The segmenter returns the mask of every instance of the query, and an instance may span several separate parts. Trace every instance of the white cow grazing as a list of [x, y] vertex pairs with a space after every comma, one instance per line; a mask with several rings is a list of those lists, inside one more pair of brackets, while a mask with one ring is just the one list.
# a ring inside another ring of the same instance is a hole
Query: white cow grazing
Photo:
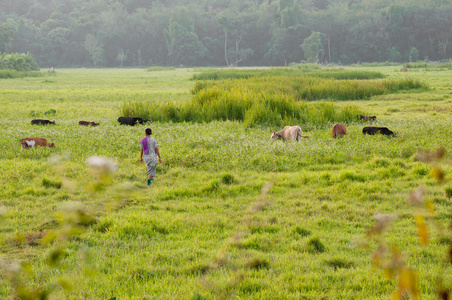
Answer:
[[304, 136], [303, 137], [301, 128], [298, 126], [285, 126], [284, 129], [278, 132], [273, 132], [271, 136], [271, 139], [283, 139], [287, 141], [288, 140], [294, 140], [299, 141], [301, 137], [306, 138], [309, 136]]

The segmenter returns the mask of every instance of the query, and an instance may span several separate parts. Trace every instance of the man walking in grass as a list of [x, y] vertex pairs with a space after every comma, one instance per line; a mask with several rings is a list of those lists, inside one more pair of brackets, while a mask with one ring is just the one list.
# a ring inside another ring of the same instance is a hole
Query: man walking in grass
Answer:
[[141, 157], [140, 162], [143, 163], [143, 158], [144, 156], [144, 161], [147, 167], [147, 172], [148, 176], [147, 183], [149, 187], [154, 181], [154, 177], [156, 173], [157, 158], [160, 164], [162, 162], [159, 151], [157, 142], [155, 138], [151, 137], [152, 131], [150, 128], [146, 128], [145, 131], [146, 136], [140, 141], [141, 151], [140, 155]]

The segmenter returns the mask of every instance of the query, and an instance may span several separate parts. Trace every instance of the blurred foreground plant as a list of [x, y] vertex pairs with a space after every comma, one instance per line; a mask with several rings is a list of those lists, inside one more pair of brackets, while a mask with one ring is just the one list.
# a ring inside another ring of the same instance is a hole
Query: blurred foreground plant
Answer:
[[[68, 242], [84, 233], [86, 228], [97, 223], [94, 213], [89, 211], [82, 203], [76, 202], [67, 202], [61, 207], [60, 211], [56, 213], [57, 224], [56, 228], [45, 231], [42, 235], [39, 233], [40, 242], [32, 245], [38, 245], [42, 247], [52, 247], [45, 256], [45, 266], [44, 270], [50, 274], [62, 274], [51, 282], [37, 287], [33, 284], [29, 283], [31, 278], [36, 277], [42, 277], [42, 274], [35, 274], [34, 268], [28, 260], [16, 261], [6, 258], [0, 261], [0, 281], [9, 283], [13, 297], [21, 299], [48, 299], [51, 294], [60, 289], [62, 289], [68, 292], [72, 291], [72, 284], [70, 280], [64, 277], [64, 272], [63, 259], [69, 255], [66, 249]], [[94, 177], [94, 182], [88, 187], [95, 192], [100, 192], [105, 190], [107, 186], [111, 185], [114, 173], [118, 168], [112, 159], [101, 157], [90, 157], [87, 161], [87, 165], [92, 169]], [[62, 157], [53, 157], [48, 161], [54, 168], [54, 172], [63, 174]], [[7, 213], [5, 209], [0, 206], [0, 225], [6, 220]], [[16, 233], [15, 242], [11, 245], [17, 245], [24, 240], [23, 235]], [[4, 244], [4, 240], [0, 235], [0, 243]], [[85, 252], [82, 257], [86, 256]]]
[[[375, 225], [367, 231], [367, 237], [376, 242], [377, 247], [373, 255], [373, 265], [382, 269], [386, 278], [395, 281], [397, 289], [391, 296], [391, 300], [405, 299], [406, 295], [411, 295], [411, 299], [420, 299], [420, 292], [418, 286], [418, 275], [416, 271], [407, 266], [397, 245], [387, 245], [384, 235], [390, 225], [397, 217], [393, 215], [377, 214], [375, 217]], [[427, 247], [430, 239], [429, 237], [428, 224], [431, 223], [436, 227], [439, 234], [443, 240], [448, 235], [447, 230], [452, 232], [452, 219], [446, 231], [440, 223], [435, 221], [435, 211], [433, 203], [430, 199], [426, 198], [426, 193], [421, 187], [409, 194], [408, 199], [408, 203], [416, 209], [413, 214], [417, 228], [418, 236], [422, 247]], [[445, 156], [445, 150], [441, 148], [434, 152], [419, 152], [415, 159], [427, 163], [435, 163], [430, 172], [430, 176], [436, 180], [439, 185], [445, 181], [445, 175], [443, 169], [436, 163]], [[447, 265], [452, 262], [452, 241], [449, 240], [449, 247], [446, 254], [446, 260], [441, 261], [437, 281], [438, 297], [441, 299], [449, 299], [450, 295], [450, 288], [445, 287], [444, 281], [444, 277]]]

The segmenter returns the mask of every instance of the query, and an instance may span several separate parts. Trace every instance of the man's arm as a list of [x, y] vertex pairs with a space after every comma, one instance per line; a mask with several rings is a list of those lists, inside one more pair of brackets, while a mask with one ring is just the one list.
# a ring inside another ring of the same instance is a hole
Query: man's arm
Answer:
[[155, 152], [157, 155], [159, 159], [160, 164], [162, 161], [162, 159], [161, 159], [158, 147], [155, 147]]
[[142, 164], [143, 160], [143, 148], [141, 148], [140, 155], [140, 161]]

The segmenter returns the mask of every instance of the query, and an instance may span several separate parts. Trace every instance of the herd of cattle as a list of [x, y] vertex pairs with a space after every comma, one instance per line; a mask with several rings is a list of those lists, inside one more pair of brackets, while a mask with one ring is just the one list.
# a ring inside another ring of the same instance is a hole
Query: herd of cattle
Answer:
[[[278, 132], [273, 132], [270, 139], [294, 140], [298, 141], [302, 138], [306, 138], [309, 136], [303, 136], [301, 128], [298, 126], [285, 126], [284, 129]], [[362, 132], [363, 134], [376, 135], [374, 134], [390, 135], [394, 136], [394, 132], [390, 130], [386, 127], [379, 127], [369, 126], [363, 128]], [[342, 124], [334, 124], [332, 130], [332, 137], [335, 138], [346, 135], [346, 127]], [[366, 116], [360, 115], [356, 117], [361, 120], [372, 121], [376, 121], [376, 116]]]
[[[36, 146], [48, 147], [52, 148], [55, 147], [55, 143], [48, 143], [46, 139], [44, 138], [28, 137], [30, 138], [25, 138], [20, 140], [20, 142], [22, 149], [27, 149], [32, 148]], [[122, 125], [126, 125], [133, 126], [138, 123], [143, 124], [147, 122], [152, 122], [152, 120], [143, 120], [142, 118], [134, 117], [119, 117], [118, 122]], [[35, 119], [31, 121], [31, 125], [55, 125], [54, 121], [43, 119]], [[89, 121], [85, 121], [81, 120], [83, 121], [79, 121], [79, 125], [88, 126], [97, 126], [100, 124], [95, 122]]]
[[[294, 140], [298, 141], [302, 138], [306, 138], [309, 136], [303, 136], [301, 128], [298, 126], [285, 126], [284, 129], [278, 132], [273, 132], [270, 139]], [[28, 149], [36, 146], [49, 147], [55, 147], [55, 143], [48, 143], [46, 139], [42, 138], [30, 137], [19, 140], [23, 150], [24, 149]], [[390, 135], [394, 135], [394, 133], [386, 127], [376, 127], [370, 126], [368, 127], [364, 127], [362, 131], [365, 134], [373, 135], [377, 134]], [[144, 124], [148, 122], [152, 122], [152, 120], [146, 120], [136, 117], [119, 117], [118, 122], [122, 125], [126, 125], [133, 126], [137, 124]], [[335, 124], [332, 129], [332, 137], [335, 138], [346, 135], [346, 127], [342, 124]], [[31, 125], [55, 125], [54, 121], [42, 119], [35, 119], [31, 121]], [[370, 121], [375, 121], [377, 116], [368, 116], [360, 115], [356, 117], [361, 120]], [[88, 126], [98, 126], [99, 123], [88, 121], [79, 121], [79, 125]]]

